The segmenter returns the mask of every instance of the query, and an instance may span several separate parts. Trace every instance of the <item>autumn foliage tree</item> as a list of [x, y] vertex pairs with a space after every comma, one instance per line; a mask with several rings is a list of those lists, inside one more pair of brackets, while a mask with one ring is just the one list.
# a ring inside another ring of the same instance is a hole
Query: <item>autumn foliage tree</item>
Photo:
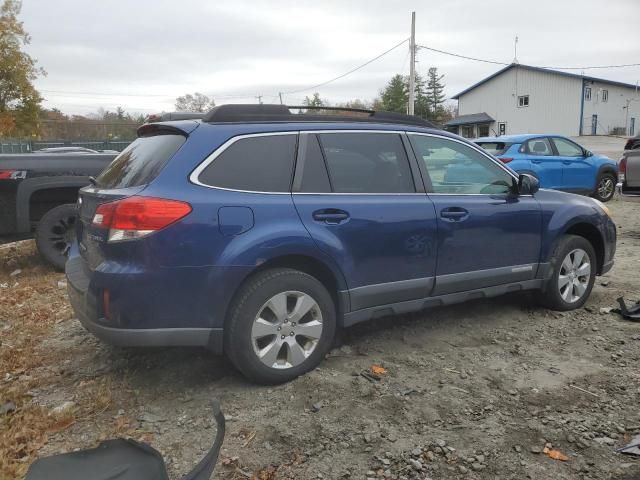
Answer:
[[18, 16], [21, 10], [21, 2], [17, 0], [4, 0], [0, 6], [0, 136], [30, 136], [38, 133], [39, 127], [38, 119], [42, 98], [33, 85], [33, 81], [39, 76], [45, 74], [44, 70], [38, 67], [35, 59], [23, 51], [24, 47], [30, 43], [30, 37], [24, 28], [23, 23], [18, 20]]

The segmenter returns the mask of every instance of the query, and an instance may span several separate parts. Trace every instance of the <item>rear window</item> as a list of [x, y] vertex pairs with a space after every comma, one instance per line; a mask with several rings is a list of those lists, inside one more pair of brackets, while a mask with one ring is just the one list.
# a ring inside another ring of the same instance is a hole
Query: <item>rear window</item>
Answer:
[[186, 136], [171, 134], [162, 134], [151, 136], [141, 137], [137, 139], [117, 156], [112, 162], [96, 179], [97, 187], [113, 189], [145, 185], [151, 182], [159, 173], [170, 159], [186, 141]]
[[503, 142], [478, 142], [477, 144], [482, 148], [488, 152], [494, 155], [500, 155], [506, 152], [512, 144], [510, 144]]

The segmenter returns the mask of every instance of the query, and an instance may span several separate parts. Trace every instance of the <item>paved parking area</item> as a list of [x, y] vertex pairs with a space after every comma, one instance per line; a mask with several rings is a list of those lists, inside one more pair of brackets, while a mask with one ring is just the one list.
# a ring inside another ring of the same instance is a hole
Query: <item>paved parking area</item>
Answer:
[[579, 144], [595, 153], [605, 155], [612, 159], [617, 161], [620, 160], [627, 139], [625, 137], [603, 136], [580, 136], [571, 138]]

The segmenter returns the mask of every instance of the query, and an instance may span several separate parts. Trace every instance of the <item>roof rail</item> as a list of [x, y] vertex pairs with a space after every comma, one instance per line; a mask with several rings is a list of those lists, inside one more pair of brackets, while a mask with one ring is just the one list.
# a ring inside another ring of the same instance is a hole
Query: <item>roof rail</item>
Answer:
[[[270, 121], [285, 122], [370, 122], [389, 123], [413, 125], [432, 128], [436, 128], [434, 124], [419, 117], [392, 112], [378, 111], [366, 109], [339, 107], [309, 106], [291, 106], [275, 104], [225, 104], [213, 108], [201, 119], [205, 122], [212, 123], [243, 122], [266, 122]], [[328, 111], [350, 113], [358, 115], [337, 115], [324, 113]], [[320, 112], [316, 114], [308, 114], [309, 110]], [[301, 113], [294, 113], [290, 110], [299, 110]]]

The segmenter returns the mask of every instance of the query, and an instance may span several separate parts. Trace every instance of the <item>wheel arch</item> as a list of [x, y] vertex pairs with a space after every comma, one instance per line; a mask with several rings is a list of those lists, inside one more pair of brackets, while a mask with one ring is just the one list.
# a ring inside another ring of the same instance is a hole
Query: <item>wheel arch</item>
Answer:
[[303, 272], [315, 278], [323, 284], [332, 297], [336, 306], [337, 312], [338, 326], [342, 324], [343, 313], [350, 311], [350, 301], [346, 283], [342, 274], [336, 267], [330, 266], [328, 262], [323, 261], [312, 255], [295, 253], [277, 256], [269, 259], [257, 266], [248, 273], [240, 283], [236, 289], [230, 302], [228, 302], [224, 317], [226, 323], [229, 318], [229, 314], [238, 294], [249, 280], [255, 275], [270, 269], [279, 268], [289, 268]]
[[585, 222], [581, 222], [570, 226], [562, 234], [566, 234], [579, 236], [585, 238], [593, 246], [597, 259], [597, 274], [601, 273], [604, 264], [605, 252], [605, 245], [603, 237], [598, 228], [591, 224]]
[[[32, 211], [33, 207], [32, 202], [36, 195], [40, 195], [47, 192], [74, 191], [76, 196], [79, 189], [89, 184], [89, 177], [77, 176], [61, 176], [57, 177], [47, 177], [27, 179], [20, 183], [16, 196], [16, 213], [17, 231], [22, 233], [31, 231], [31, 225]], [[68, 203], [76, 203], [68, 201], [71, 197], [65, 199], [54, 203], [52, 207]]]

